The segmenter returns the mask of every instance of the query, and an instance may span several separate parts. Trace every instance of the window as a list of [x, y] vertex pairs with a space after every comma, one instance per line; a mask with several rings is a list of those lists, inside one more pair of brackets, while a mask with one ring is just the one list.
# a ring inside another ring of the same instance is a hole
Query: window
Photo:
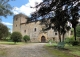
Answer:
[[23, 31], [26, 33], [26, 30]]
[[36, 32], [36, 28], [35, 27], [34, 32]]
[[54, 34], [57, 35], [57, 33]]
[[55, 41], [55, 38], [53, 38], [53, 41]]
[[17, 28], [17, 25], [16, 26]]
[[16, 20], [17, 22], [17, 17]]

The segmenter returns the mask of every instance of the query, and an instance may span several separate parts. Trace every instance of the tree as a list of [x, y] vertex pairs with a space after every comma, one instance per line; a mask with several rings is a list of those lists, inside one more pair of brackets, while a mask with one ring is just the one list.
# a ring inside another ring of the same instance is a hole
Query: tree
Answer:
[[79, 13], [80, 10], [78, 5], [74, 6], [72, 4], [69, 12], [70, 17], [71, 17], [69, 21], [71, 22], [72, 26], [74, 28], [74, 32], [75, 42], [76, 40], [76, 27], [79, 22], [78, 21], [80, 16]]
[[[51, 21], [48, 27], [52, 27], [51, 28], [53, 27], [51, 24], [55, 23], [54, 24], [55, 29], [56, 27], [59, 34], [59, 38], [60, 40], [61, 30], [63, 34], [63, 38], [64, 36], [64, 35], [66, 31], [65, 32], [67, 22], [71, 20], [75, 21], [70, 23], [72, 23], [72, 27], [73, 25], [75, 30], [77, 29], [75, 29], [77, 22], [76, 21], [78, 20], [80, 15], [79, 14], [78, 12], [80, 12], [79, 7], [80, 3], [79, 0], [43, 0], [43, 2], [35, 6], [36, 10], [33, 14], [32, 12], [31, 19], [33, 21], [44, 19], [50, 19]], [[75, 34], [73, 35], [76, 36], [76, 32], [74, 31]], [[76, 24], [73, 24], [74, 23]], [[76, 41], [76, 38], [75, 39]], [[60, 41], [61, 43], [61, 40]]]
[[23, 38], [25, 42], [29, 41], [30, 39], [31, 38], [27, 35], [26, 34]]
[[4, 38], [2, 37], [7, 37], [8, 35], [8, 30], [7, 26], [1, 23], [0, 24], [0, 39]]
[[51, 19], [51, 23], [55, 24], [54, 25], [54, 27], [58, 32], [60, 43], [61, 41], [61, 35], [63, 35], [63, 42], [64, 40], [64, 36], [67, 31], [69, 31], [70, 27], [70, 26], [67, 25], [68, 21], [69, 20], [67, 20], [69, 16], [68, 15], [66, 11], [64, 10], [59, 9], [55, 11], [55, 14], [54, 19]]
[[11, 39], [14, 43], [19, 42], [21, 41], [22, 37], [21, 33], [19, 32], [13, 32], [10, 38], [11, 38]]
[[79, 24], [76, 28], [76, 36], [79, 37], [80, 37], [80, 26]]
[[11, 0], [0, 0], [0, 16], [8, 17], [6, 16], [8, 15], [12, 15], [12, 11], [11, 13], [12, 8], [10, 4], [8, 2]]

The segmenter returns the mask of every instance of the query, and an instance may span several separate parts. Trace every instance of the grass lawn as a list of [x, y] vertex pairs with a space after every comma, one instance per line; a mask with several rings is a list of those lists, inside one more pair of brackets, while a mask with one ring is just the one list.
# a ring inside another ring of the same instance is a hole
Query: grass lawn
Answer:
[[61, 57], [80, 57], [80, 46], [71, 46], [67, 45], [65, 46], [66, 50], [61, 50], [53, 47], [54, 45], [58, 45], [56, 43], [52, 43], [52, 45], [50, 45], [49, 43], [45, 45], [47, 46], [45, 47], [48, 51], [56, 56]]
[[80, 46], [66, 46], [64, 47], [70, 50], [70, 54], [76, 55], [80, 57]]
[[0, 41], [0, 44], [10, 45], [22, 45], [27, 43], [22, 42], [18, 42], [15, 44], [13, 43], [15, 42], [10, 42], [4, 41]]

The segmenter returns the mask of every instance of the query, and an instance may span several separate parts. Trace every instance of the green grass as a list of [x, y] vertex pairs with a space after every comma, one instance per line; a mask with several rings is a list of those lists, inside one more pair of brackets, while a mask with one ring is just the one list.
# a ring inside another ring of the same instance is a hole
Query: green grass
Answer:
[[51, 46], [48, 42], [48, 45], [47, 43], [45, 48], [51, 53], [58, 57], [71, 57], [80, 56], [80, 46], [71, 46], [67, 45], [64, 47], [68, 50], [60, 50], [53, 47], [54, 45], [58, 45], [56, 43], [52, 43], [52, 44]]
[[72, 52], [69, 53], [79, 56], [80, 56], [80, 51], [74, 51]]
[[11, 45], [22, 45], [27, 43], [21, 42], [17, 42], [16, 44], [13, 42], [1, 41], [0, 40], [0, 44]]
[[66, 46], [65, 48], [69, 49], [71, 54], [75, 55], [80, 56], [80, 46]]
[[45, 45], [47, 46], [53, 46], [58, 44], [56, 43], [51, 43], [51, 45], [49, 43]]

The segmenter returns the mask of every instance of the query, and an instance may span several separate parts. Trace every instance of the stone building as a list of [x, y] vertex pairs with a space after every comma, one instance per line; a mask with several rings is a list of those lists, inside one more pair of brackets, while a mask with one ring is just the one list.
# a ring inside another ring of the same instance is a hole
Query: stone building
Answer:
[[[26, 35], [30, 36], [31, 42], [49, 42], [47, 41], [52, 40], [58, 42], [59, 41], [58, 37], [58, 33], [56, 32], [52, 29], [49, 30], [45, 32], [42, 31], [42, 29], [44, 26], [45, 25], [40, 25], [40, 21], [35, 22], [37, 23], [33, 22], [27, 24], [26, 22], [27, 20], [27, 16], [22, 14], [18, 14], [14, 16], [13, 19], [13, 32], [16, 31], [20, 32], [23, 36]], [[68, 31], [65, 36], [70, 36], [70, 33]]]

